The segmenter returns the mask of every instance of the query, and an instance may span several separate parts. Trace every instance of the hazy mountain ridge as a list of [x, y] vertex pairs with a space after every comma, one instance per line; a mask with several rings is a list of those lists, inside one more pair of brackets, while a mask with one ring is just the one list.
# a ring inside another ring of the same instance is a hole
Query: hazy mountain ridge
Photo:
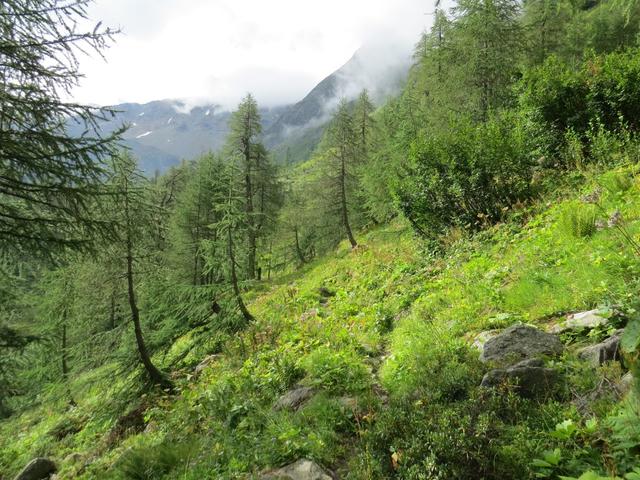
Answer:
[[265, 143], [273, 152], [279, 162], [297, 163], [308, 158], [320, 140], [326, 124], [341, 98], [354, 99], [363, 89], [367, 89], [376, 104], [380, 105], [389, 97], [397, 94], [401, 89], [407, 76], [411, 63], [411, 56], [401, 48], [393, 45], [382, 47], [367, 46], [359, 49], [345, 65], [324, 79], [301, 101], [285, 108], [278, 120], [269, 128], [265, 128]]
[[[345, 65], [324, 79], [296, 104], [261, 109], [265, 145], [273, 151], [277, 162], [297, 163], [308, 158], [318, 144], [328, 120], [340, 98], [353, 99], [363, 88], [367, 88], [376, 102], [381, 103], [389, 96], [399, 92], [409, 68], [409, 56], [401, 55], [396, 48], [382, 49], [362, 48]], [[102, 127], [105, 132], [112, 131], [124, 123], [130, 125], [123, 137], [126, 145], [139, 160], [141, 169], [148, 173], [161, 172], [185, 159], [192, 159], [206, 152], [219, 150], [223, 145], [228, 132], [229, 111], [214, 103], [192, 106], [181, 100], [162, 100], [144, 104], [126, 103], [112, 107], [118, 112], [114, 119], [104, 123]], [[71, 124], [71, 130], [79, 128]]]

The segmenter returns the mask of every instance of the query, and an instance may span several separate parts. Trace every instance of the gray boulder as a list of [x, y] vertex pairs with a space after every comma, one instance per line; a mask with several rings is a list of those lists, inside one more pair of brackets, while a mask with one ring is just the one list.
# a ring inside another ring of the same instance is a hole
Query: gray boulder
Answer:
[[594, 366], [598, 366], [603, 364], [608, 361], [618, 360], [620, 357], [620, 342], [624, 330], [618, 330], [613, 336], [598, 344], [585, 347], [578, 351], [578, 357]]
[[501, 333], [487, 340], [480, 356], [480, 360], [484, 362], [493, 362], [504, 365], [513, 364], [525, 359], [538, 358], [544, 356], [553, 356], [560, 355], [563, 350], [563, 346], [558, 336], [544, 332], [532, 326], [521, 324], [517, 324], [508, 328]]
[[555, 333], [557, 334], [572, 330], [592, 329], [596, 327], [608, 324], [611, 320], [606, 316], [608, 312], [598, 309], [568, 315], [565, 321], [553, 326], [550, 330], [551, 333]]
[[551, 391], [557, 383], [558, 379], [557, 373], [553, 370], [545, 367], [543, 361], [539, 359], [529, 359], [507, 368], [490, 370], [482, 380], [481, 386], [485, 388], [493, 388], [498, 387], [507, 383], [515, 386], [517, 394], [527, 398], [537, 398], [543, 396]]
[[15, 480], [44, 480], [49, 479], [51, 475], [55, 473], [57, 470], [56, 464], [52, 461], [46, 458], [34, 458], [15, 478]]
[[264, 473], [260, 476], [260, 480], [333, 480], [334, 477], [327, 473], [325, 470], [315, 463], [306, 459], [296, 461], [295, 463], [283, 467], [279, 469]]
[[275, 403], [273, 408], [277, 411], [282, 410], [297, 410], [315, 394], [315, 390], [309, 387], [297, 387], [283, 394]]

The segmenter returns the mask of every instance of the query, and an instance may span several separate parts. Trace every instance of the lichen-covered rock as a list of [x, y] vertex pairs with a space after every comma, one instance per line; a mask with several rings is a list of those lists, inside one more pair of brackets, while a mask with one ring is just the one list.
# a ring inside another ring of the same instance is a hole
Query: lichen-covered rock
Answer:
[[315, 390], [309, 387], [297, 387], [287, 392], [278, 399], [274, 405], [274, 410], [296, 410], [298, 409], [315, 394]]
[[610, 321], [610, 312], [598, 309], [587, 311], [568, 315], [565, 321], [553, 326], [550, 330], [551, 333], [561, 333], [572, 330], [590, 329], [608, 324]]
[[479, 359], [484, 362], [494, 362], [498, 364], [505, 365], [513, 364], [525, 359], [538, 358], [545, 356], [553, 356], [560, 355], [563, 350], [563, 346], [560, 340], [556, 335], [544, 332], [534, 327], [528, 325], [518, 324], [508, 328], [501, 333], [486, 341]]
[[603, 364], [608, 361], [618, 360], [620, 357], [620, 351], [619, 353], [621, 337], [624, 331], [625, 330], [618, 330], [613, 336], [598, 344], [585, 347], [579, 350], [578, 353], [579, 358], [588, 362], [594, 366], [598, 366]]
[[535, 398], [543, 396], [551, 392], [557, 384], [558, 378], [557, 374], [553, 369], [545, 368], [542, 360], [538, 359], [528, 359], [510, 367], [491, 370], [486, 374], [482, 380], [481, 386], [485, 388], [494, 388], [506, 384], [514, 385], [517, 393], [522, 396], [528, 398]]
[[472, 347], [476, 349], [481, 353], [483, 352], [484, 346], [488, 340], [495, 337], [500, 334], [500, 330], [495, 329], [493, 330], [489, 330], [478, 333], [473, 339]]
[[317, 464], [307, 459], [297, 460], [295, 463], [283, 467], [279, 469], [264, 473], [260, 476], [260, 480], [334, 480], [334, 477], [328, 473], [321, 467]]
[[54, 462], [46, 458], [34, 458], [15, 478], [15, 480], [43, 480], [50, 479], [48, 478], [58, 470]]

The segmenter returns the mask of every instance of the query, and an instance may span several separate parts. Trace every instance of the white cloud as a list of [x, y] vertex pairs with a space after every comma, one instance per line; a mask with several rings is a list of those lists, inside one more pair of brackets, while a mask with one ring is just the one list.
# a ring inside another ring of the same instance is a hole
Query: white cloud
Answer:
[[78, 101], [102, 104], [114, 104], [127, 101], [140, 102], [169, 98], [196, 99], [231, 107], [248, 91], [253, 92], [262, 105], [276, 105], [299, 100], [320, 80], [346, 62], [362, 44], [379, 45], [400, 44], [409, 49], [432, 18], [423, 14], [433, 10], [433, 0], [325, 0], [321, 2], [308, 2], [300, 0], [110, 0], [97, 0], [90, 12], [92, 19], [121, 28], [123, 32], [112, 47], [106, 51], [107, 63], [98, 58], [84, 58], [81, 68], [86, 77], [74, 94]]

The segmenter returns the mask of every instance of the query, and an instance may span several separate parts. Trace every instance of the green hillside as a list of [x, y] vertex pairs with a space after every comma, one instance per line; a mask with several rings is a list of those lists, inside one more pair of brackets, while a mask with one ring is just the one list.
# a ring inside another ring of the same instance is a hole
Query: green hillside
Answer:
[[[258, 320], [239, 335], [221, 340], [214, 323], [189, 331], [153, 356], [158, 365], [173, 371], [178, 393], [172, 397], [153, 392], [134, 399], [126, 387], [132, 376], [115, 380], [116, 364], [107, 364], [73, 379], [70, 390], [78, 405], [69, 409], [56, 389], [43, 393], [34, 407], [2, 424], [2, 470], [14, 474], [33, 456], [43, 455], [62, 460], [61, 478], [241, 478], [302, 458], [309, 458], [347, 478], [383, 478], [392, 474], [419, 479], [422, 471], [433, 471], [433, 478], [470, 478], [475, 471], [483, 478], [531, 478], [543, 471], [575, 476], [587, 470], [620, 475], [632, 472], [640, 439], [638, 398], [615, 390], [626, 370], [618, 361], [596, 369], [575, 357], [576, 348], [604, 338], [622, 323], [563, 337], [567, 353], [547, 364], [562, 375], [561, 387], [539, 403], [500, 391], [490, 394], [478, 386], [487, 367], [478, 361], [478, 352], [470, 345], [477, 333], [523, 321], [544, 329], [564, 318], [566, 312], [612, 307], [636, 321], [638, 269], [637, 254], [615, 227], [596, 229], [595, 224], [620, 210], [626, 231], [635, 236], [640, 229], [640, 180], [633, 166], [600, 173], [575, 175], [550, 206], [545, 201], [519, 213], [518, 219], [489, 229], [481, 235], [452, 240], [444, 256], [433, 258], [402, 221], [367, 232], [356, 251], [345, 245], [294, 274], [251, 289], [248, 305]], [[314, 388], [317, 393], [296, 412], [273, 410], [276, 399], [297, 383]], [[605, 188], [597, 214], [580, 198], [601, 185]], [[546, 468], [535, 462], [559, 448], [558, 465]], [[124, 403], [139, 417], [128, 421], [118, 414]], [[210, 354], [216, 355], [198, 375], [193, 368]], [[585, 407], [579, 407], [578, 399], [588, 399]]]
[[[87, 14], [87, 0], [6, 0], [0, 9], [0, 55], [4, 82], [0, 102], [0, 444], [0, 480], [119, 479], [393, 480], [640, 479], [640, 300], [640, 3], [634, 0], [573, 1], [459, 0], [449, 12], [437, 3], [432, 28], [418, 40], [411, 69], [401, 92], [378, 107], [367, 90], [323, 107], [320, 93], [307, 108], [331, 110], [326, 128], [306, 131], [287, 151], [269, 151], [269, 121], [251, 93], [229, 115], [220, 149], [185, 161], [152, 178], [141, 173], [139, 159], [120, 146], [130, 132], [99, 129], [109, 110], [67, 102], [61, 93], [81, 77], [76, 57], [84, 47], [101, 52], [116, 32], [101, 26], [76, 36]], [[64, 129], [70, 117], [82, 123], [82, 135]], [[305, 161], [283, 165], [274, 160], [282, 155]], [[174, 125], [158, 117], [153, 125]]]

